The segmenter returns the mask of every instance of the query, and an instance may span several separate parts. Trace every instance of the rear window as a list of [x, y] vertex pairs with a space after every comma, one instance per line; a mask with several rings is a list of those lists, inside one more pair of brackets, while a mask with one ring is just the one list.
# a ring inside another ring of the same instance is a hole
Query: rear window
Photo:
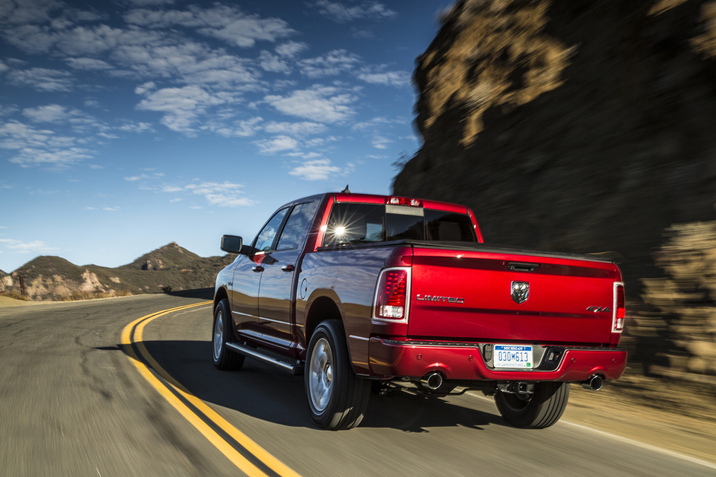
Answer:
[[333, 205], [324, 238], [323, 246], [389, 241], [409, 239], [414, 240], [478, 242], [469, 215], [415, 207], [372, 204], [338, 203]]

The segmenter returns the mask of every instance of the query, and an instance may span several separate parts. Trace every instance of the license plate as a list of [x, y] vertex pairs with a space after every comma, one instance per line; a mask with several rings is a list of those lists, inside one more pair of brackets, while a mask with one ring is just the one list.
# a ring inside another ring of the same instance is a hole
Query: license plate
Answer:
[[516, 368], [531, 369], [533, 362], [533, 351], [531, 345], [495, 345], [493, 359], [493, 364], [494, 368]]

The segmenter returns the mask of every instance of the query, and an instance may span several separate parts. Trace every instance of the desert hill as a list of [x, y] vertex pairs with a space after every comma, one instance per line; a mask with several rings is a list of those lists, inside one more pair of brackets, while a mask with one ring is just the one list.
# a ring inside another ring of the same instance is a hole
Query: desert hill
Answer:
[[129, 264], [114, 268], [91, 265], [78, 266], [60, 257], [52, 256], [40, 256], [29, 262], [5, 277], [0, 277], [0, 292], [20, 292], [19, 277], [24, 275], [27, 295], [34, 300], [58, 300], [72, 298], [89, 298], [93, 296], [109, 296], [133, 294], [151, 293], [213, 287], [216, 274], [224, 267], [235, 259], [235, 255], [218, 256], [203, 258], [181, 247], [174, 242], [146, 254]]
[[178, 269], [191, 267], [192, 262], [202, 259], [199, 256], [179, 246], [176, 242], [172, 243], [144, 255], [129, 264], [119, 267], [120, 269], [149, 270]]

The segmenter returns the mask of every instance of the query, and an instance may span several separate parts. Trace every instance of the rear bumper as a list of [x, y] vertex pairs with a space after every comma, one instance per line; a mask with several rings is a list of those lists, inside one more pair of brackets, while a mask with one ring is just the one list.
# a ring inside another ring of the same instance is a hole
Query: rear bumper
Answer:
[[618, 379], [623, 373], [626, 367], [627, 351], [615, 348], [587, 348], [567, 347], [556, 369], [548, 371], [537, 370], [525, 371], [510, 371], [490, 369], [485, 363], [478, 347], [460, 343], [456, 345], [445, 344], [418, 345], [374, 337], [369, 342], [369, 366], [372, 373], [379, 376], [405, 376], [419, 378], [432, 371], [440, 371], [450, 380], [545, 381], [581, 382], [596, 374], [602, 375], [605, 380]]

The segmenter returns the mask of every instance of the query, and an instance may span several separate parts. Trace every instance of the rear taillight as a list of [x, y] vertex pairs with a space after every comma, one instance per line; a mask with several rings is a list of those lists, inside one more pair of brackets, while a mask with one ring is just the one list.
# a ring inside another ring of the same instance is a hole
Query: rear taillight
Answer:
[[387, 269], [382, 272], [379, 278], [374, 306], [374, 317], [380, 319], [403, 321], [407, 321], [407, 299], [409, 291], [409, 269], [399, 268], [394, 269]]
[[614, 284], [614, 305], [613, 332], [621, 333], [623, 331], [625, 318], [625, 303], [624, 284], [619, 282]]

